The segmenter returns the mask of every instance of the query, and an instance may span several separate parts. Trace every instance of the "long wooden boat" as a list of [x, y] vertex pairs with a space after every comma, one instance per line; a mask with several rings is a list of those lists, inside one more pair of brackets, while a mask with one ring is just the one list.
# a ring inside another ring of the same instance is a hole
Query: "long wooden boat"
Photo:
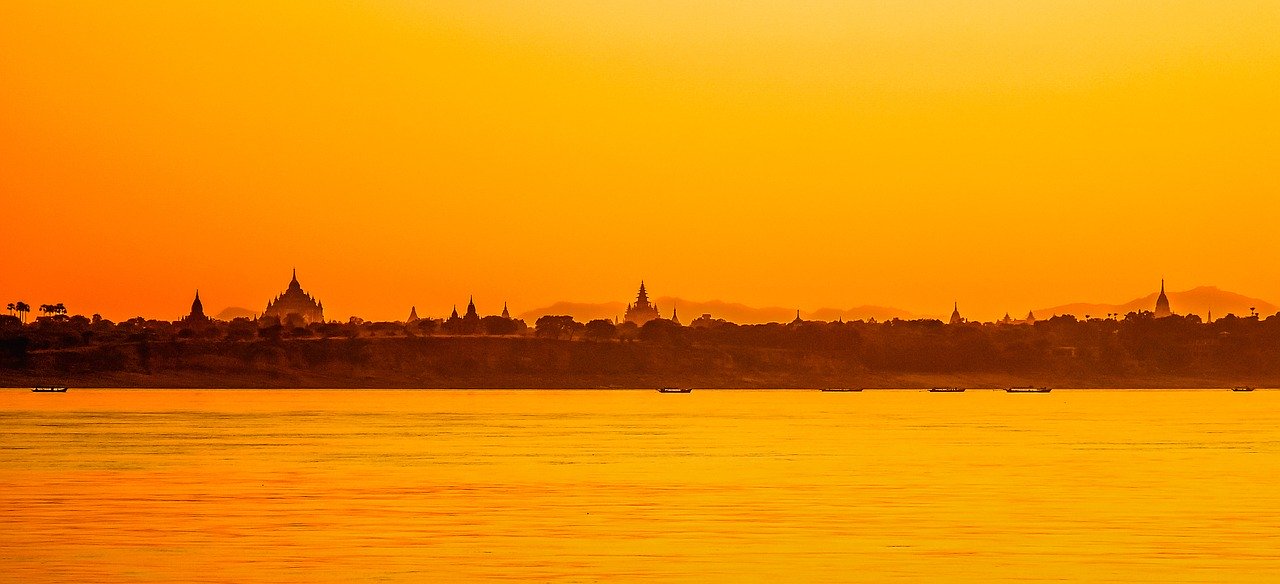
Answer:
[[1050, 393], [1053, 388], [1045, 387], [1021, 386], [1023, 387], [1010, 387], [1005, 390], [1008, 393]]
[[48, 387], [35, 387], [31, 388], [31, 392], [42, 393], [63, 393], [67, 392], [68, 388], [66, 387], [57, 387], [52, 386]]
[[864, 390], [861, 388], [823, 388], [819, 391], [829, 393], [840, 393], [857, 392], [861, 392]]
[[933, 387], [928, 390], [929, 392], [938, 393], [960, 393], [965, 391], [965, 388], [957, 387]]
[[1232, 392], [1250, 392], [1254, 391], [1254, 387], [1242, 386], [1232, 387]]
[[679, 393], [686, 394], [692, 392], [692, 388], [685, 388], [667, 387], [657, 389], [658, 393]]

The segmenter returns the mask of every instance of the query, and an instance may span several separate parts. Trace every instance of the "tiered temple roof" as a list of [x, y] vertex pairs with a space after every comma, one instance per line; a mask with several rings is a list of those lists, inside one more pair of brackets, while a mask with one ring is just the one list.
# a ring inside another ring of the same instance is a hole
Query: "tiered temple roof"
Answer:
[[658, 307], [649, 301], [644, 282], [641, 281], [640, 286], [635, 303], [628, 305], [624, 318], [625, 321], [634, 323], [638, 325], [642, 325], [649, 321], [660, 318]]
[[281, 323], [286, 323], [291, 320], [300, 321], [303, 325], [318, 322], [324, 322], [323, 313], [323, 304], [315, 299], [301, 288], [297, 278], [295, 269], [291, 280], [286, 291], [268, 303], [263, 315], [265, 317], [279, 319]]

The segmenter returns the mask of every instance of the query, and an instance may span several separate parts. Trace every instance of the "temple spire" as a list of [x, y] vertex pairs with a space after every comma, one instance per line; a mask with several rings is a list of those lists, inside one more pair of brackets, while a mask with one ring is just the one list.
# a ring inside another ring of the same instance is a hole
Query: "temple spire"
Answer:
[[628, 305], [625, 314], [624, 320], [638, 325], [642, 325], [651, 320], [661, 318], [659, 311], [659, 307], [650, 302], [645, 281], [641, 280], [639, 289], [634, 303]]
[[1161, 283], [1161, 289], [1155, 304], [1154, 315], [1157, 318], [1161, 318], [1173, 315], [1170, 304], [1165, 292], [1165, 285], [1163, 277]]
[[200, 319], [204, 318], [203, 306], [199, 296], [199, 291], [196, 289], [195, 297], [192, 304], [191, 311], [188, 319]]

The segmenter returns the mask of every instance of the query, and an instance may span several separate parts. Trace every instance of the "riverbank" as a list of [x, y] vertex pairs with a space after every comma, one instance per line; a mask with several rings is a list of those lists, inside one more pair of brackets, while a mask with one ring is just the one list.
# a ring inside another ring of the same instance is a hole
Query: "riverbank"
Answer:
[[0, 386], [19, 387], [56, 384], [77, 387], [178, 388], [408, 388], [617, 389], [674, 386], [709, 388], [815, 388], [828, 387], [923, 388], [939, 386], [986, 388], [1031, 385], [1061, 388], [1202, 388], [1241, 385], [1280, 386], [1280, 379], [1217, 373], [1178, 374], [1146, 370], [1104, 374], [1070, 358], [1055, 357], [1008, 370], [928, 371], [889, 371], [865, 366], [856, 351], [783, 349], [738, 346], [672, 345], [637, 342], [590, 342], [518, 337], [418, 337], [414, 338], [301, 339], [277, 341], [176, 341], [160, 343], [125, 343], [31, 352], [25, 367], [0, 369]]

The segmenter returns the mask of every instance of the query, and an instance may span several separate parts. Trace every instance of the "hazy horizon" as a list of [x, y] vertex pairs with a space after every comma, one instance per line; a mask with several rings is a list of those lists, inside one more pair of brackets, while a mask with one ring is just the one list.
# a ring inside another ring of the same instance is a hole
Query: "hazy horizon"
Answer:
[[[946, 320], [953, 305], [944, 306], [945, 310], [917, 311], [886, 303], [858, 303], [836, 306], [814, 306], [752, 305], [729, 299], [700, 300], [651, 293], [651, 298], [659, 308], [663, 317], [670, 318], [673, 306], [678, 309], [681, 322], [685, 324], [705, 313], [741, 324], [754, 324], [791, 321], [798, 309], [802, 318], [820, 320], [864, 320], [873, 317], [879, 320], [932, 318]], [[1109, 309], [1121, 310], [1121, 314], [1136, 310], [1151, 310], [1158, 290], [1119, 300], [1085, 298], [1029, 309], [1016, 308], [987, 314], [969, 310], [966, 303], [960, 303], [960, 312], [969, 320], [987, 322], [995, 321], [1007, 314], [1016, 319], [1024, 318], [1030, 310], [1039, 320], [1060, 314], [1104, 316]], [[1249, 313], [1245, 307], [1257, 304], [1259, 313], [1265, 316], [1275, 312], [1276, 305], [1262, 298], [1252, 297], [1211, 285], [1202, 285], [1182, 290], [1168, 289], [1175, 313], [1205, 315], [1207, 306], [1218, 318], [1232, 312], [1241, 317]], [[621, 317], [627, 303], [634, 300], [634, 292], [624, 300], [613, 299], [593, 301], [559, 300], [542, 305], [526, 307], [507, 305], [513, 317], [531, 320], [545, 314], [569, 314], [584, 322], [591, 319]], [[326, 319], [342, 321], [353, 316], [375, 321], [404, 321], [412, 307], [421, 318], [444, 318], [455, 308], [461, 313], [465, 310], [468, 297], [456, 303], [421, 303], [407, 305], [401, 310], [380, 306], [375, 310], [349, 312], [326, 302]], [[86, 307], [68, 306], [69, 314], [100, 314], [105, 318], [118, 321], [139, 316], [163, 320], [175, 320], [188, 314], [195, 290], [191, 295], [173, 305], [135, 314], [113, 315]], [[279, 292], [267, 296], [260, 304], [221, 304], [206, 291], [201, 289], [200, 294], [206, 315], [216, 316], [225, 311], [245, 310], [260, 315], [268, 299], [275, 297]], [[475, 300], [481, 315], [499, 314], [505, 301], [489, 302], [484, 298]], [[1205, 293], [1224, 300], [1217, 310], [1206, 304]], [[324, 293], [310, 288], [300, 275], [304, 289], [321, 301], [326, 301]], [[774, 316], [774, 318], [742, 317], [743, 313]], [[1190, 303], [1185, 301], [1191, 293], [1199, 296]], [[0, 306], [18, 299], [1, 299]], [[35, 308], [44, 302], [27, 302]]]

